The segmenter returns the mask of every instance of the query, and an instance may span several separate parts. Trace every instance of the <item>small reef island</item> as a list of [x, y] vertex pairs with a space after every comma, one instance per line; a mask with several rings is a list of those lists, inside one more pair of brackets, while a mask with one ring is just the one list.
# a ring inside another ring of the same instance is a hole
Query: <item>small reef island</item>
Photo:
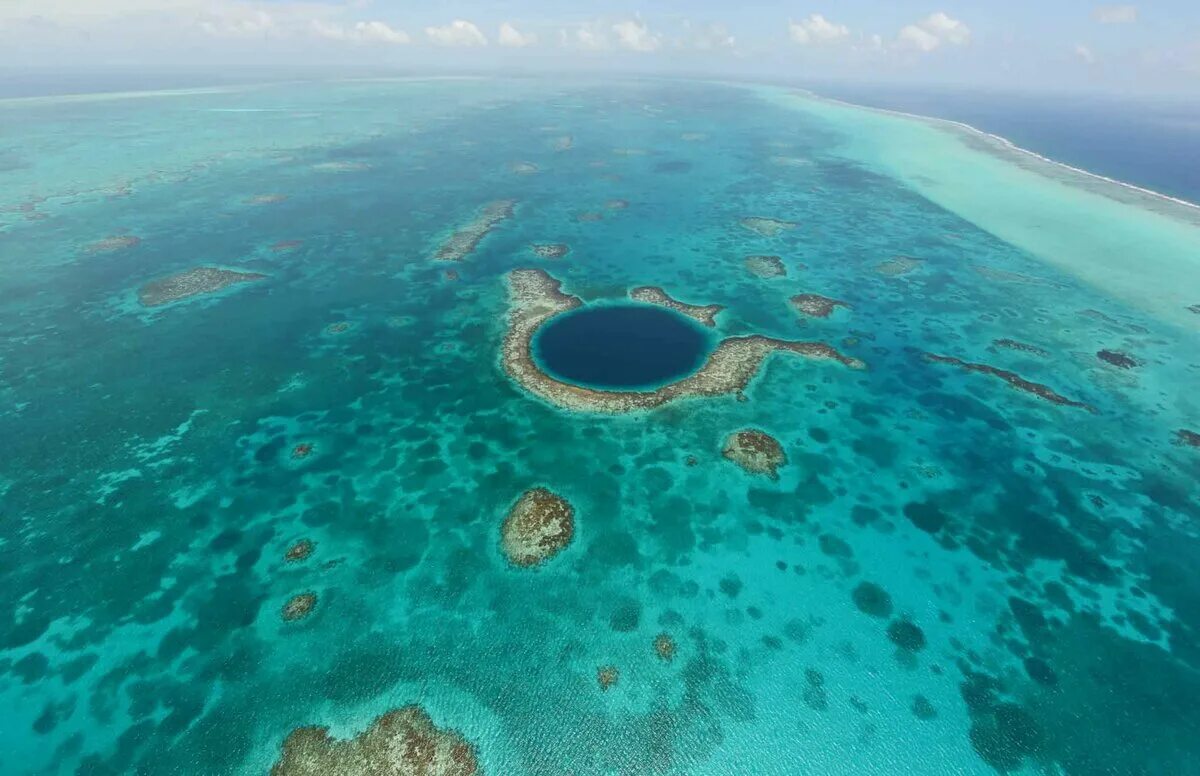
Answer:
[[476, 750], [456, 731], [438, 728], [424, 709], [413, 704], [389, 712], [375, 719], [365, 731], [350, 739], [338, 740], [331, 737], [328, 728], [315, 726], [294, 729], [284, 741], [282, 755], [270, 771], [271, 776], [422, 776], [472, 776], [480, 772]]
[[[609, 413], [624, 413], [648, 410], [681, 398], [722, 395], [742, 392], [756, 374], [766, 357], [776, 351], [796, 354], [815, 360], [833, 361], [854, 369], [866, 368], [862, 361], [845, 355], [826, 343], [789, 341], [758, 335], [729, 337], [721, 341], [696, 372], [684, 378], [650, 390], [601, 390], [559, 380], [542, 369], [533, 356], [533, 340], [539, 329], [557, 316], [579, 308], [584, 304], [580, 298], [562, 292], [560, 282], [541, 269], [517, 269], [508, 274], [510, 311], [502, 349], [503, 368], [516, 383], [530, 393], [556, 406], [575, 411]], [[670, 298], [662, 289], [644, 289], [641, 298], [677, 311], [691, 311], [692, 317], [704, 323], [715, 315], [714, 306], [686, 305]]]
[[142, 286], [138, 292], [139, 301], [143, 306], [150, 307], [162, 306], [194, 297], [217, 292], [234, 285], [259, 281], [267, 278], [263, 273], [243, 272], [214, 267], [198, 267], [193, 269], [150, 282]]
[[506, 557], [513, 565], [524, 568], [536, 566], [557, 554], [570, 544], [574, 534], [574, 509], [566, 500], [545, 488], [538, 487], [525, 492], [512, 507], [503, 523], [501, 533], [501, 547]]

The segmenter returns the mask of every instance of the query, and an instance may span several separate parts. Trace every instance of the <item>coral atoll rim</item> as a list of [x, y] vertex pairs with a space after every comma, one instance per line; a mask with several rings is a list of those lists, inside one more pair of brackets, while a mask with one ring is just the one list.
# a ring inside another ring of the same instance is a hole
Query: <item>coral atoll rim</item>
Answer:
[[[579, 298], [562, 292], [560, 282], [541, 269], [517, 269], [508, 274], [510, 307], [507, 328], [502, 347], [502, 362], [505, 372], [526, 391], [552, 404], [569, 410], [608, 413], [622, 413], [649, 410], [680, 398], [740, 394], [751, 381], [768, 355], [777, 351], [797, 354], [810, 359], [834, 361], [854, 369], [866, 368], [860, 360], [844, 355], [826, 343], [786, 341], [758, 335], [731, 337], [722, 340], [698, 371], [683, 379], [649, 391], [598, 390], [561, 381], [544, 372], [532, 356], [532, 340], [538, 329], [555, 316], [580, 307], [583, 303]], [[655, 297], [673, 301], [659, 288], [642, 292]], [[714, 306], [696, 308], [715, 315]]]

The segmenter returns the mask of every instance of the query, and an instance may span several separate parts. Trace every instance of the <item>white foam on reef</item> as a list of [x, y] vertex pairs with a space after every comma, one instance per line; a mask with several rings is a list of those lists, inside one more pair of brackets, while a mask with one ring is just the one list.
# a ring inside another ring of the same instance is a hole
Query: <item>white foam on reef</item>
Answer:
[[1058, 161], [1021, 146], [1002, 136], [988, 132], [965, 122], [890, 109], [862, 105], [821, 95], [806, 89], [795, 90], [812, 98], [852, 108], [871, 111], [936, 124], [943, 124], [975, 134], [997, 143], [1009, 150], [1027, 155], [1037, 160], [1096, 180], [1115, 185], [1176, 204], [1199, 210], [1200, 205], [1192, 202], [1096, 173]]
[[1097, 289], [1109, 297], [1135, 307], [1161, 321], [1192, 331], [1200, 321], [1188, 308], [1197, 303], [1200, 286], [1200, 208], [1189, 203], [1057, 163], [964, 124], [855, 105], [793, 89], [741, 85], [766, 100], [826, 124], [843, 137], [839, 155], [898, 182], [978, 228]]

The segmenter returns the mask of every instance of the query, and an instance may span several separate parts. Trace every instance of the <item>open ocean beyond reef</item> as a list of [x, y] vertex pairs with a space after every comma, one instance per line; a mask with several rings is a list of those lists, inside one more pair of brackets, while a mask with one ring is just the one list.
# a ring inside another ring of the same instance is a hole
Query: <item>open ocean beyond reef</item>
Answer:
[[[385, 79], [0, 101], [0, 774], [310, 774], [278, 765], [290, 732], [311, 725], [352, 740], [388, 711], [419, 706], [437, 728], [461, 737], [487, 776], [617, 774], [1045, 774], [1183, 776], [1200, 772], [1200, 209], [1057, 166], [960, 126], [868, 110], [783, 88], [700, 82]], [[649, 411], [615, 415], [564, 409], [526, 391], [502, 367], [512, 269], [541, 268], [588, 307], [626, 304], [629, 290], [649, 285], [691, 305], [723, 305], [711, 330], [679, 329], [679, 343], [751, 335], [826, 343], [866, 365], [865, 370], [774, 352], [741, 394], [682, 398]], [[574, 507], [574, 534], [563, 551], [532, 568], [508, 562], [500, 529], [516, 499], [533, 487], [546, 487]], [[774, 478], [742, 469], [722, 454], [727, 437], [746, 428], [774, 436], [787, 456]], [[247, 281], [166, 304], [147, 303], [155, 281], [200, 267], [247, 273]], [[513, 205], [456, 263], [436, 260], [447, 239], [499, 201]], [[826, 317], [802, 315], [789, 299], [807, 293], [843, 302]], [[784, 275], [751, 272], [752, 256], [779, 256]], [[556, 259], [532, 246], [566, 246]]]

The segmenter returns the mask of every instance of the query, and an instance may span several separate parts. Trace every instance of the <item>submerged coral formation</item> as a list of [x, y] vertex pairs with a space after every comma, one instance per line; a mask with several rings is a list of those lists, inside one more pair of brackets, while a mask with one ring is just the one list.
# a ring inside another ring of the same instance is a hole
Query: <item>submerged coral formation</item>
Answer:
[[825, 318], [830, 316], [836, 308], [841, 307], [849, 309], [850, 305], [843, 301], [811, 293], [805, 293], [791, 297], [789, 301], [798, 312], [808, 317]]
[[87, 252], [93, 254], [114, 252], [134, 247], [141, 243], [141, 238], [130, 235], [118, 235], [109, 237], [93, 242], [87, 246]]
[[545, 488], [538, 487], [525, 492], [511, 508], [502, 525], [501, 544], [503, 552], [512, 564], [521, 567], [530, 567], [538, 565], [563, 550], [572, 540], [574, 533], [574, 509], [566, 500]]
[[995, 347], [1022, 352], [1041, 357], [1046, 357], [1049, 355], [1048, 351], [1036, 346], [1006, 338], [994, 339], [992, 343]]
[[282, 608], [281, 615], [285, 621], [294, 621], [302, 619], [309, 615], [317, 603], [317, 595], [312, 592], [305, 592], [296, 595], [289, 599]]
[[1079, 408], [1095, 413], [1095, 408], [1085, 403], [1062, 396], [1047, 386], [1029, 381], [1014, 372], [1004, 370], [985, 364], [967, 362], [954, 357], [925, 353], [924, 357], [927, 361], [952, 365], [965, 371], [991, 375], [1004, 381], [1016, 390], [1031, 394], [1054, 404]]
[[664, 661], [671, 661], [675, 656], [677, 651], [677, 647], [673, 638], [668, 633], [659, 633], [654, 640], [654, 648], [657, 655]]
[[150, 307], [160, 306], [197, 296], [216, 292], [234, 285], [258, 281], [267, 278], [263, 273], [243, 272], [213, 267], [198, 267], [193, 269], [148, 283], [141, 287], [138, 292], [139, 301], [143, 306]]
[[532, 355], [532, 339], [538, 329], [555, 316], [581, 306], [580, 298], [562, 293], [560, 282], [542, 270], [522, 269], [509, 272], [510, 309], [507, 329], [502, 348], [502, 363], [507, 374], [519, 385], [532, 394], [560, 407], [580, 411], [619, 413], [647, 410], [684, 397], [724, 395], [743, 391], [768, 355], [777, 351], [793, 353], [815, 360], [830, 360], [855, 369], [866, 368], [862, 361], [844, 355], [826, 343], [785, 341], [758, 335], [727, 338], [721, 342], [698, 371], [686, 378], [650, 391], [602, 391], [560, 381], [545, 373], [536, 363]]
[[1140, 366], [1140, 362], [1128, 354], [1121, 351], [1107, 349], [1103, 349], [1097, 352], [1097, 358], [1106, 363], [1121, 369], [1129, 369]]
[[375, 719], [367, 729], [352, 738], [341, 740], [331, 738], [328, 727], [310, 726], [294, 729], [284, 741], [280, 758], [271, 769], [271, 776], [473, 776], [480, 772], [477, 754], [473, 746], [457, 731], [437, 727], [427, 712], [419, 706], [409, 705], [386, 713]]
[[780, 443], [773, 437], [763, 431], [752, 429], [744, 429], [731, 434], [726, 440], [723, 447], [723, 456], [750, 473], [766, 475], [772, 479], [778, 479], [777, 469], [788, 461]]
[[753, 216], [740, 219], [739, 224], [748, 230], [765, 237], [774, 237], [784, 232], [797, 228], [799, 224], [792, 222], [774, 218]]
[[269, 194], [261, 194], [250, 197], [246, 202], [251, 205], [258, 205], [275, 204], [283, 202], [288, 199], [287, 195], [275, 193]]
[[606, 691], [617, 683], [619, 678], [619, 670], [614, 666], [610, 665], [602, 666], [597, 669], [597, 681], [602, 691]]
[[1185, 429], [1180, 429], [1175, 432], [1175, 440], [1177, 444], [1193, 447], [1200, 447], [1200, 433]]
[[769, 278], [784, 277], [788, 274], [781, 257], [773, 255], [752, 255], [746, 257], [745, 264], [748, 271], [755, 276], [762, 278]]
[[292, 563], [302, 561], [308, 558], [312, 553], [315, 547], [314, 541], [305, 538], [299, 540], [289, 547], [285, 554], [285, 559], [288, 563]]
[[899, 276], [908, 274], [920, 268], [924, 263], [921, 259], [905, 256], [895, 256], [877, 265], [875, 269], [877, 273], [887, 276]]
[[701, 306], [688, 304], [675, 299], [666, 293], [661, 287], [639, 287], [631, 290], [628, 295], [633, 300], [668, 308], [691, 318], [708, 327], [716, 327], [715, 316], [725, 308], [720, 305]]
[[565, 256], [569, 253], [570, 249], [567, 244], [559, 243], [534, 243], [530, 245], [530, 249], [537, 257], [547, 259], [559, 259]]
[[516, 200], [496, 200], [484, 206], [473, 221], [457, 230], [448, 237], [436, 251], [434, 258], [440, 261], [460, 261], [473, 252], [484, 238], [499, 224], [513, 216], [515, 208]]

